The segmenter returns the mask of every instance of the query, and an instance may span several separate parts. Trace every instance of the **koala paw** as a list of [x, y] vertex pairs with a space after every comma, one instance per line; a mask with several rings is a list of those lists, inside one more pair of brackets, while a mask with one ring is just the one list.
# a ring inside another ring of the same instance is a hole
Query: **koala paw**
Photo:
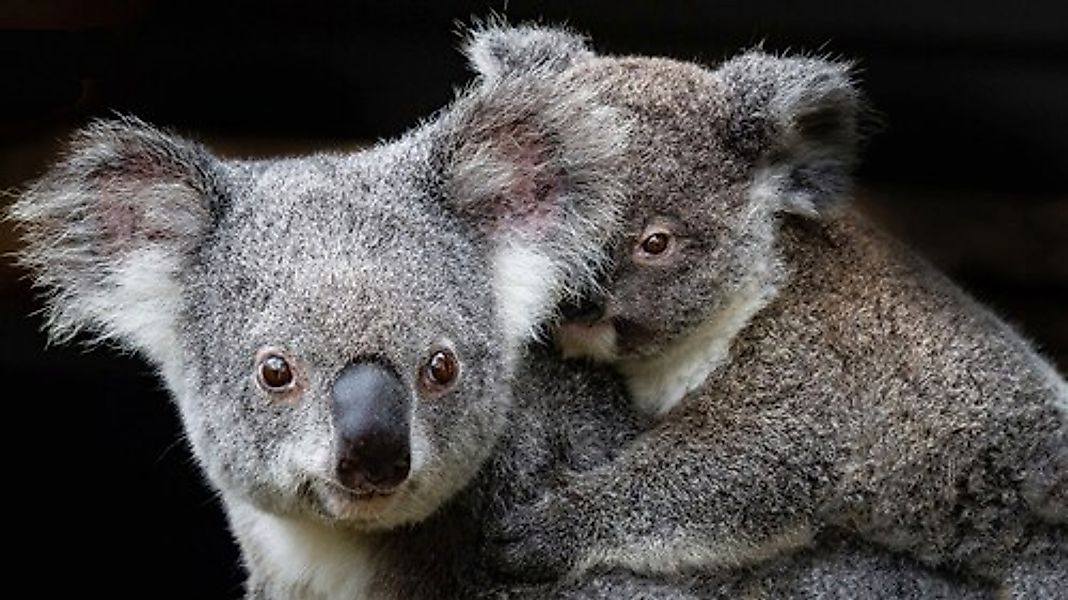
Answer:
[[490, 528], [487, 539], [485, 555], [491, 569], [503, 576], [520, 581], [541, 582], [560, 578], [572, 568], [579, 553], [581, 537], [578, 533], [574, 512], [549, 496], [534, 504], [515, 507]]

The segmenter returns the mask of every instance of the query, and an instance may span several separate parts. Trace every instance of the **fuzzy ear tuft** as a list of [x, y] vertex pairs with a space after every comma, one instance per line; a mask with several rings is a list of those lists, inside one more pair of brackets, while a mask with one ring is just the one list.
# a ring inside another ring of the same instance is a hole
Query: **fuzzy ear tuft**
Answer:
[[574, 64], [591, 58], [594, 54], [588, 49], [585, 37], [565, 29], [525, 25], [510, 27], [500, 20], [494, 19], [474, 26], [469, 33], [463, 47], [472, 69], [486, 81], [493, 81], [505, 77], [527, 73], [554, 74], [565, 70]]
[[860, 95], [851, 79], [850, 65], [821, 59], [801, 57], [776, 57], [754, 50], [725, 62], [717, 71], [723, 82], [727, 101], [730, 139], [743, 154], [765, 163], [758, 184], [762, 193], [775, 197], [783, 210], [811, 216], [825, 214], [847, 195], [851, 182], [850, 173], [855, 162], [859, 138], [858, 122], [861, 105]]
[[96, 122], [77, 133], [64, 156], [47, 174], [26, 190], [9, 213], [22, 232], [25, 244], [17, 259], [34, 275], [36, 284], [48, 292], [48, 326], [53, 339], [64, 341], [84, 328], [94, 332], [101, 339], [117, 339], [160, 359], [173, 341], [173, 321], [181, 294], [176, 277], [214, 220], [219, 184], [215, 160], [199, 146], [171, 136], [132, 118]]
[[622, 204], [622, 187], [617, 175], [630, 128], [629, 123], [619, 112], [596, 101], [598, 90], [591, 86], [574, 88], [552, 78], [529, 77], [488, 82], [459, 102], [452, 121], [446, 192], [452, 207], [494, 244], [500, 310], [510, 336], [518, 340], [531, 337], [564, 295], [583, 292], [593, 285], [606, 258], [605, 247], [616, 228]]

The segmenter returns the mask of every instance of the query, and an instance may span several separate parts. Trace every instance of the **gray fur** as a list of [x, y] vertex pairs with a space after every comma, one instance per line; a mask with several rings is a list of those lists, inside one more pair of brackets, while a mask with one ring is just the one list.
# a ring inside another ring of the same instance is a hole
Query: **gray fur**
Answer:
[[489, 81], [518, 76], [527, 76], [533, 71], [560, 73], [568, 68], [593, 56], [584, 38], [575, 32], [554, 28], [546, 28], [529, 25], [509, 27], [501, 19], [492, 19], [468, 30], [463, 50], [473, 70], [484, 80]]
[[[620, 144], [633, 133], [627, 112], [603, 104], [612, 91], [594, 81], [575, 87], [558, 85], [583, 61], [535, 61], [544, 67], [486, 79], [418, 130], [363, 153], [253, 162], [219, 160], [200, 147], [135, 121], [101, 122], [84, 132], [65, 159], [25, 194], [12, 211], [28, 242], [22, 258], [49, 296], [50, 330], [60, 340], [80, 329], [139, 351], [158, 368], [179, 407], [193, 451], [224, 502], [250, 572], [249, 598], [340, 597], [434, 598], [527, 593], [597, 597], [600, 589], [641, 596], [703, 597], [737, 580], [704, 575], [694, 581], [652, 580], [621, 571], [595, 576], [570, 588], [518, 586], [479, 568], [484, 522], [498, 520], [556, 483], [561, 471], [594, 471], [647, 425], [620, 405], [625, 396], [609, 373], [558, 363], [542, 350], [518, 351], [528, 332], [505, 317], [498, 267], [502, 249], [519, 249], [548, 265], [548, 280], [528, 290], [529, 324], [547, 317], [555, 300], [589, 286], [585, 279], [602, 267], [599, 250], [615, 229], [619, 205]], [[389, 502], [348, 506], [332, 497], [322, 477], [333, 437], [324, 395], [340, 366], [366, 355], [390, 364], [401, 374], [412, 395], [412, 436], [418, 447], [411, 478]], [[264, 344], [279, 345], [298, 359], [299, 393], [272, 402], [252, 383], [253, 355]], [[444, 397], [429, 399], [413, 383], [430, 347], [451, 344], [462, 360], [461, 385]], [[821, 571], [802, 559], [797, 575], [803, 584]], [[804, 593], [789, 577], [775, 577], [778, 588]], [[830, 557], [850, 563], [860, 555], [847, 552]], [[511, 376], [518, 366], [514, 407], [512, 411]]]
[[818, 548], [750, 568], [714, 575], [706, 573], [647, 579], [623, 570], [588, 575], [563, 587], [557, 594], [562, 598], [706, 599], [715, 598], [729, 599], [742, 598], [767, 599], [805, 598], [852, 600], [877, 600], [890, 598], [991, 599], [994, 595], [990, 587], [974, 581], [925, 569], [909, 558], [891, 554], [880, 548], [838, 538], [821, 539]]
[[[668, 415], [609, 464], [577, 475], [530, 507], [512, 513], [502, 532], [502, 559], [523, 573], [574, 574], [595, 566], [628, 568], [652, 574], [759, 564], [813, 543], [813, 538], [832, 526], [923, 562], [985, 578], [1025, 597], [1055, 597], [1068, 587], [1066, 412], [1068, 389], [1063, 378], [1017, 333], [933, 269], [841, 206], [856, 145], [858, 98], [845, 66], [810, 58], [781, 58], [751, 51], [710, 70], [695, 65], [650, 58], [589, 58], [563, 73], [569, 87], [599, 87], [601, 100], [631, 115], [632, 141], [621, 171], [628, 193], [623, 234], [615, 246], [616, 269], [607, 280], [606, 317], [600, 323], [562, 326], [560, 341], [566, 352], [591, 355], [616, 364], [638, 400], [650, 390], [651, 369], [675, 373], [674, 351], [719, 328], [727, 333], [702, 341], [702, 349], [723, 345], [722, 357], [709, 350], [707, 379], [663, 388], [690, 391]], [[673, 232], [677, 242], [663, 259], [637, 258], [642, 231], [653, 225]]]
[[[596, 272], [620, 205], [611, 182], [627, 127], [615, 112], [590, 100], [593, 88], [562, 96], [537, 77], [483, 83], [464, 92], [449, 108], [397, 140], [351, 155], [322, 155], [256, 162], [218, 160], [202, 147], [132, 119], [96, 122], [78, 135], [64, 158], [16, 203], [11, 212], [27, 242], [20, 258], [47, 296], [50, 333], [61, 341], [81, 329], [143, 354], [159, 371], [177, 404], [194, 454], [225, 506], [249, 571], [249, 598], [376, 596], [394, 568], [438, 545], [406, 546], [409, 539], [467, 539], [476, 500], [461, 492], [476, 478], [505, 430], [511, 402], [510, 385], [521, 345], [569, 287]], [[352, 360], [372, 360], [395, 370], [411, 398], [412, 473], [389, 498], [354, 499], [333, 480], [334, 439], [328, 390], [339, 371]], [[279, 347], [292, 358], [297, 387], [283, 396], [271, 396], [256, 385], [254, 357], [265, 346]], [[459, 383], [442, 397], [430, 397], [416, 385], [426, 360], [440, 346], [452, 347], [461, 362]], [[506, 316], [498, 298], [516, 297], [501, 272], [515, 256], [545, 268], [521, 295], [530, 314]], [[428, 568], [427, 576], [404, 579], [430, 585], [424, 598], [450, 587], [449, 573]], [[407, 527], [430, 518], [425, 528]]]

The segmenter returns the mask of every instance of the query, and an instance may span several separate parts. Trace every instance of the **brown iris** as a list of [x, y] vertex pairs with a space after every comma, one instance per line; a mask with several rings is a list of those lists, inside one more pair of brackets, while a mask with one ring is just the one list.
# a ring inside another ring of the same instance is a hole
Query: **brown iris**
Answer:
[[641, 246], [642, 251], [650, 255], [658, 255], [666, 251], [670, 244], [670, 236], [666, 233], [658, 232], [648, 236], [642, 241]]
[[275, 354], [271, 354], [264, 357], [260, 362], [258, 372], [260, 381], [263, 386], [270, 391], [278, 392], [287, 390], [292, 385], [294, 377], [293, 372], [288, 362], [282, 356]]
[[424, 368], [422, 378], [424, 387], [433, 392], [442, 391], [456, 379], [460, 367], [455, 356], [450, 350], [438, 350], [431, 355]]

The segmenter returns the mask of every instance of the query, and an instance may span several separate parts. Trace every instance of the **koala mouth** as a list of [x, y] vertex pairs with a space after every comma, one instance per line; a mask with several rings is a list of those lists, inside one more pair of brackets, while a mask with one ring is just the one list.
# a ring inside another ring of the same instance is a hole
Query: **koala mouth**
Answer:
[[361, 502], [378, 498], [387, 498], [396, 492], [396, 488], [383, 489], [371, 486], [361, 489], [353, 489], [343, 485], [331, 479], [326, 479], [327, 489], [338, 498], [353, 502]]
[[572, 321], [563, 321], [558, 324], [554, 332], [554, 340], [564, 359], [583, 358], [605, 363], [613, 363], [624, 359], [656, 353], [660, 348], [657, 342], [659, 334], [638, 321], [620, 316], [614, 316], [592, 322]]
[[370, 500], [377, 498], [389, 497], [394, 494], [394, 490], [381, 490], [373, 489], [361, 491], [349, 489], [349, 488], [340, 487], [332, 491], [338, 496], [354, 502], [358, 502]]
[[384, 489], [372, 488], [358, 490], [350, 488], [330, 479], [324, 478], [317, 478], [309, 491], [318, 512], [331, 519], [350, 521], [374, 521], [376, 515], [382, 513], [392, 501], [399, 488]]
[[592, 322], [564, 321], [557, 326], [554, 337], [561, 354], [565, 359], [576, 358], [587, 358], [602, 362], [610, 362], [617, 358], [618, 340], [618, 333], [614, 321], [609, 319]]

